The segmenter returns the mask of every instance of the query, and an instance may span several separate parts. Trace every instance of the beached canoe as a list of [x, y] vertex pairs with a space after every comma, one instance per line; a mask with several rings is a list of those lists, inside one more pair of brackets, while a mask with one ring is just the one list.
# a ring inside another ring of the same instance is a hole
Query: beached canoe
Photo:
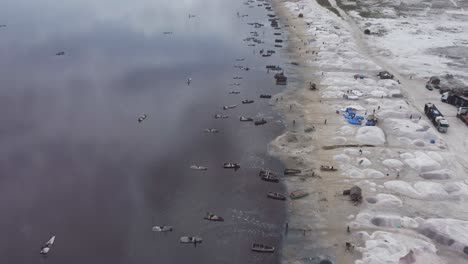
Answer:
[[301, 172], [301, 170], [297, 169], [284, 169], [284, 174], [287, 175], [293, 175], [300, 174]]
[[254, 100], [243, 100], [242, 102], [243, 104], [247, 104], [254, 103]]
[[228, 116], [227, 115], [215, 114], [214, 118], [217, 119], [221, 119], [228, 118]]
[[205, 129], [204, 132], [211, 133], [219, 133], [219, 130], [217, 129], [211, 128], [207, 128], [209, 129]]
[[255, 252], [268, 253], [272, 253], [276, 250], [275, 249], [274, 247], [262, 244], [261, 244], [256, 243], [252, 244], [251, 250]]
[[286, 200], [286, 196], [280, 193], [274, 192], [268, 192], [267, 195], [267, 197], [278, 200], [284, 200], [282, 201]]
[[307, 192], [300, 190], [296, 190], [298, 191], [294, 191], [290, 193], [290, 198], [293, 199], [299, 199], [305, 197], [309, 195]]

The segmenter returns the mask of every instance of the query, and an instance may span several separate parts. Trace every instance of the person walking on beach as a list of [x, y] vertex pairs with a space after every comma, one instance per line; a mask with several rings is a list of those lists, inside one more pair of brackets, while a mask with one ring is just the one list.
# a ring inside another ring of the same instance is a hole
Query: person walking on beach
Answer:
[[409, 118], [412, 119], [412, 113]]
[[378, 107], [378, 110], [380, 110], [380, 104]]
[[359, 149], [360, 156], [361, 154], [362, 156], [363, 151], [362, 153], [362, 149]]
[[347, 226], [347, 231], [348, 235], [350, 232], [350, 228], [351, 227]]
[[327, 122], [327, 119], [325, 119], [324, 123], [326, 126]]

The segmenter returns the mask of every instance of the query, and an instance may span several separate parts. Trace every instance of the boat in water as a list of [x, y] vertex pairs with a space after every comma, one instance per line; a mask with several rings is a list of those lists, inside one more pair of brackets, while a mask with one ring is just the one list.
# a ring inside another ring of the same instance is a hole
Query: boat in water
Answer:
[[273, 253], [275, 250], [275, 248], [271, 246], [266, 245], [257, 243], [253, 243], [255, 244], [252, 244], [251, 250], [255, 252], [268, 253]]
[[242, 103], [245, 104], [249, 104], [254, 103], [254, 100], [243, 100]]
[[152, 229], [153, 232], [169, 232], [173, 231], [173, 227], [171, 226], [153, 226]]
[[226, 115], [216, 114], [215, 114], [214, 118], [217, 119], [223, 119], [228, 118], [230, 117]]
[[241, 92], [239, 91], [230, 91], [229, 94], [238, 94]]
[[268, 182], [279, 182], [279, 181], [278, 177], [271, 175], [263, 175], [265, 176], [261, 176], [261, 179]]
[[191, 165], [190, 168], [194, 170], [207, 170], [208, 168], [203, 166], [193, 165]]
[[288, 168], [284, 169], [284, 174], [287, 175], [296, 175], [301, 173], [301, 170], [297, 169], [286, 169]]
[[240, 121], [245, 122], [253, 122], [254, 121], [253, 118], [241, 116], [240, 119]]
[[231, 109], [237, 107], [237, 105], [229, 105], [227, 106], [223, 106], [223, 110]]
[[272, 199], [281, 200], [286, 200], [286, 196], [280, 193], [274, 192], [268, 192], [267, 194], [267, 198], [268, 197]]
[[262, 118], [263, 119], [254, 122], [254, 123], [256, 126], [265, 124], [268, 122], [266, 120]]
[[214, 221], [224, 221], [224, 218], [222, 217], [209, 212], [207, 212], [206, 216], [204, 218], [205, 220]]
[[224, 163], [223, 166], [223, 168], [230, 169], [234, 169], [236, 170], [240, 168], [240, 164], [236, 163]]
[[41, 247], [40, 254], [46, 256], [50, 251], [51, 247], [55, 242], [55, 236], [53, 236]]
[[267, 99], [269, 99], [273, 96], [266, 94], [262, 94], [261, 93], [260, 98]]
[[202, 241], [203, 241], [201, 237], [194, 237], [184, 236], [180, 238], [180, 243], [202, 243]]
[[208, 128], [208, 129], [203, 130], [208, 133], [219, 133], [219, 130], [217, 129], [212, 128]]

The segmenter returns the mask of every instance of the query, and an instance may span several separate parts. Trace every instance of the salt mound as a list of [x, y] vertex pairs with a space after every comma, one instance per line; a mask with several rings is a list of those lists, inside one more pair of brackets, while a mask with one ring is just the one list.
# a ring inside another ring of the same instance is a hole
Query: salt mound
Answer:
[[364, 127], [360, 127], [357, 132], [356, 137], [357, 141], [362, 144], [379, 145], [383, 145], [385, 142], [385, 136], [383, 130], [375, 126], [366, 126]]
[[446, 184], [434, 182], [417, 182], [412, 185], [409, 183], [402, 181], [389, 181], [384, 183], [385, 188], [394, 192], [416, 199], [432, 200], [433, 201], [437, 200], [458, 199], [466, 199], [468, 196], [468, 186], [462, 182], [451, 182]]
[[360, 234], [364, 240], [366, 240], [364, 248], [357, 248], [362, 254], [362, 259], [355, 262], [357, 264], [379, 264], [402, 263], [425, 263], [438, 264], [443, 263], [437, 255], [437, 250], [435, 246], [429, 242], [417, 237], [409, 236], [403, 234], [391, 233], [380, 231], [378, 231], [369, 236], [367, 232], [361, 232]]
[[428, 219], [420, 226], [419, 231], [424, 235], [434, 240], [443, 245], [447, 246], [451, 249], [458, 252], [468, 255], [468, 221], [465, 221], [453, 219]]
[[344, 126], [342, 127], [338, 130], [337, 134], [344, 136], [349, 136], [354, 135], [355, 131], [355, 129], [349, 126]]
[[407, 153], [404, 153], [400, 154], [400, 158], [405, 159], [412, 159], [416, 157], [411, 153], [405, 152]]
[[440, 169], [441, 165], [436, 161], [423, 152], [415, 152], [415, 158], [413, 159], [405, 159], [404, 161], [413, 169], [423, 172], [431, 171]]
[[369, 202], [369, 203], [377, 205], [380, 207], [402, 207], [402, 200], [397, 197], [393, 195], [380, 193], [381, 194], [378, 194], [374, 197], [369, 197], [365, 199]]
[[372, 165], [372, 163], [369, 159], [365, 158], [358, 158], [357, 160], [357, 164], [360, 166], [368, 167], [368, 166]]
[[338, 154], [340, 155], [335, 155], [334, 158], [334, 160], [339, 162], [348, 163], [350, 161], [350, 157], [348, 155], [344, 154]]
[[347, 139], [343, 137], [334, 137], [333, 140], [334, 140], [336, 144], [343, 144], [347, 142]]
[[419, 147], [423, 147], [427, 144], [423, 141], [418, 139], [419, 140], [414, 140], [413, 143], [414, 145]]
[[402, 168], [404, 164], [400, 161], [395, 159], [387, 159], [382, 162], [382, 163], [384, 166], [397, 169], [401, 169]]
[[420, 173], [419, 176], [425, 179], [431, 179], [440, 180], [449, 179], [453, 177], [453, 172], [450, 170], [446, 169], [442, 169], [442, 170], [431, 171], [425, 172]]
[[366, 169], [362, 171], [365, 177], [372, 178], [382, 178], [386, 176], [381, 172], [373, 169], [372, 169]]

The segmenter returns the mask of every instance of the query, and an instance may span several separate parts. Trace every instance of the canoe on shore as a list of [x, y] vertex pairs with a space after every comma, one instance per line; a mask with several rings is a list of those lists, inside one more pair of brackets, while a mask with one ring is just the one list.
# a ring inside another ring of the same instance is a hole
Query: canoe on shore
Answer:
[[290, 193], [290, 198], [293, 199], [299, 199], [305, 197], [309, 195], [307, 192], [300, 190], [296, 190], [298, 191], [294, 191]]
[[300, 174], [301, 172], [301, 170], [297, 169], [285, 169], [284, 172], [285, 175], [293, 175]]
[[260, 119], [262, 120], [256, 121], [254, 123], [256, 126], [265, 124], [268, 122], [264, 119]]
[[240, 164], [236, 163], [224, 163], [223, 166], [223, 168], [230, 169], [238, 169], [240, 168]]

